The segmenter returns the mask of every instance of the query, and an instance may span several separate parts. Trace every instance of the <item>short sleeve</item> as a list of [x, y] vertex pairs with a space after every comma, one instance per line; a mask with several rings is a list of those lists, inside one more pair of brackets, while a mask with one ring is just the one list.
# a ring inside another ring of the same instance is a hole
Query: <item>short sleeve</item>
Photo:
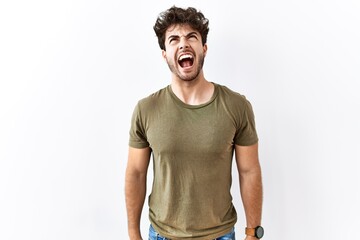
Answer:
[[135, 107], [132, 117], [130, 130], [129, 135], [129, 145], [130, 147], [139, 148], [144, 148], [149, 146], [149, 144], [147, 140], [144, 123], [141, 114], [139, 102]]
[[255, 118], [252, 107], [249, 101], [245, 99], [245, 102], [240, 120], [239, 126], [236, 132], [234, 140], [234, 143], [238, 145], [245, 146], [249, 146], [254, 144], [258, 142], [258, 138], [255, 123]]

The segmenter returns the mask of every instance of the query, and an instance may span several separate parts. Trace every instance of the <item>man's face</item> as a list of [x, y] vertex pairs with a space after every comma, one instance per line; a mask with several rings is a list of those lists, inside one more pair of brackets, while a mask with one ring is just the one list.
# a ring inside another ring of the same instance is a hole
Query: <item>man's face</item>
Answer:
[[172, 73], [179, 79], [186, 81], [191, 81], [197, 78], [202, 70], [204, 59], [207, 49], [207, 45], [202, 46], [202, 41], [200, 33], [196, 31], [189, 26], [190, 25], [176, 25], [170, 26], [166, 32], [165, 37], [165, 50], [162, 51], [163, 56], [167, 62], [168, 65]]

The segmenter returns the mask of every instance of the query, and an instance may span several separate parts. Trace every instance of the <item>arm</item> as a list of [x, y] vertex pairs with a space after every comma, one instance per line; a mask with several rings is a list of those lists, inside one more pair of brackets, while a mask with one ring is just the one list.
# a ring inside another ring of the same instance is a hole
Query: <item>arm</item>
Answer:
[[142, 239], [140, 231], [140, 222], [141, 214], [146, 194], [146, 183], [147, 171], [150, 159], [150, 155], [151, 151], [149, 147], [140, 149], [129, 147], [128, 159], [126, 172], [125, 179], [125, 195], [127, 212], [128, 222], [128, 232], [130, 240], [138, 240]]
[[[247, 227], [254, 228], [261, 225], [262, 204], [263, 196], [262, 188], [261, 169], [258, 157], [258, 143], [250, 146], [243, 146], [235, 145], [235, 154], [240, 184], [240, 190], [247, 222]], [[252, 237], [248, 237], [245, 239], [257, 239]]]

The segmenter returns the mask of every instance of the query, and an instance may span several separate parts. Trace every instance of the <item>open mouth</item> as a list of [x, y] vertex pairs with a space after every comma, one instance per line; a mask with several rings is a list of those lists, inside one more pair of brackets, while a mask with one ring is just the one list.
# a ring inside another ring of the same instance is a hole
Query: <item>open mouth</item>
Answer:
[[184, 54], [180, 56], [178, 60], [179, 65], [183, 68], [190, 67], [193, 65], [194, 59], [192, 55], [190, 54]]

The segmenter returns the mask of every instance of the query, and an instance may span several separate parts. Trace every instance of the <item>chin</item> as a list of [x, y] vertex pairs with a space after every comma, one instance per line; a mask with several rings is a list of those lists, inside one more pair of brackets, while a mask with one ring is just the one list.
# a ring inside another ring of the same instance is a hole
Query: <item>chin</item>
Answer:
[[199, 75], [199, 71], [198, 73], [190, 75], [185, 76], [180, 74], [178, 74], [178, 78], [184, 81], [188, 82], [197, 80]]

